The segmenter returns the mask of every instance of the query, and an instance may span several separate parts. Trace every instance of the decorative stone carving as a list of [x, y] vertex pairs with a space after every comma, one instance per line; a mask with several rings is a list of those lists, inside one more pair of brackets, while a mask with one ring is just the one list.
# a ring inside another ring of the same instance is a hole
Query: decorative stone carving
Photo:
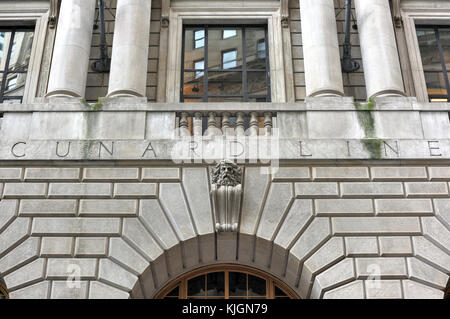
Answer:
[[215, 227], [217, 232], [232, 232], [237, 231], [239, 223], [239, 215], [241, 204], [242, 187], [241, 183], [242, 179], [242, 173], [240, 167], [234, 163], [228, 160], [222, 160], [212, 171], [212, 185], [211, 194], [213, 201], [213, 206], [215, 215], [216, 225]]

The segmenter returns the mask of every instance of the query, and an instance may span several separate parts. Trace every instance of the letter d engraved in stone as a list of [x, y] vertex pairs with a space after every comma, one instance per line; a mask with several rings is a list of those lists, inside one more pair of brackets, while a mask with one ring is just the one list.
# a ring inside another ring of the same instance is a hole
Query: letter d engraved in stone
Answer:
[[60, 142], [56, 142], [56, 155], [61, 158], [64, 158], [68, 156], [69, 155], [71, 146], [71, 142], [68, 142], [67, 149], [64, 154], [64, 151], [60, 151], [59, 148]]
[[80, 280], [81, 274], [81, 268], [79, 265], [75, 264], [69, 264], [67, 268], [67, 272], [68, 276], [66, 283], [67, 287], [71, 289], [77, 288], [81, 288], [81, 284]]

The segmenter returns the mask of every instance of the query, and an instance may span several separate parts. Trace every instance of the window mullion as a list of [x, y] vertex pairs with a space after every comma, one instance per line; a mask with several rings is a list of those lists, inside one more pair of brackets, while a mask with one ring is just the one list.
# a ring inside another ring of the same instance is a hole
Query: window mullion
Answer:
[[244, 97], [244, 102], [248, 102], [248, 98], [247, 79], [247, 74], [246, 55], [246, 31], [245, 33], [246, 28], [244, 26], [242, 29], [242, 78], [242, 86]]
[[440, 38], [438, 27], [435, 27], [435, 34], [437, 42], [439, 53], [441, 61], [441, 67], [442, 67], [445, 84], [446, 85], [447, 97], [448, 101], [450, 101], [450, 85], [447, 70], [444, 56], [443, 51], [442, 44]]
[[5, 91], [6, 91], [7, 80], [9, 72], [9, 64], [13, 47], [15, 35], [15, 29], [11, 29], [11, 35], [8, 50], [6, 57], [5, 64], [5, 69], [3, 73], [3, 79], [0, 91], [1, 103], [3, 103]]
[[204, 29], [204, 37], [205, 35], [204, 42], [204, 77], [203, 81], [204, 85], [203, 96], [203, 102], [208, 102], [208, 90], [209, 92], [208, 85], [208, 67], [209, 63], [208, 58], [208, 49], [209, 45], [208, 41], [209, 35], [209, 30], [207, 24]]

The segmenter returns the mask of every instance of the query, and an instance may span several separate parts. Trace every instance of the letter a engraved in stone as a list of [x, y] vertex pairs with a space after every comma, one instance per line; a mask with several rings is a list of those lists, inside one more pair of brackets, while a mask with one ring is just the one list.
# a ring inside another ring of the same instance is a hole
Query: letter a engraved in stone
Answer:
[[21, 154], [17, 154], [16, 150], [14, 149], [20, 144], [26, 145], [26, 142], [18, 142], [16, 143], [12, 146], [11, 151], [12, 155], [17, 158], [25, 157], [25, 152], [24, 152]]
[[112, 156], [113, 156], [114, 150], [114, 142], [111, 142], [111, 149], [108, 149], [106, 145], [102, 142], [98, 142], [100, 143], [99, 146], [99, 158], [101, 157], [102, 149], [105, 149], [107, 153], [108, 153]]
[[64, 158], [68, 156], [70, 152], [71, 144], [71, 142], [68, 142], [67, 150], [65, 154], [60, 154], [59, 149], [60, 142], [56, 142], [56, 155], [61, 158]]
[[147, 147], [142, 155], [142, 158], [145, 157], [146, 153], [150, 151], [153, 152], [154, 157], [157, 158], [157, 155], [155, 151], [152, 146], [151, 142], [150, 141]]

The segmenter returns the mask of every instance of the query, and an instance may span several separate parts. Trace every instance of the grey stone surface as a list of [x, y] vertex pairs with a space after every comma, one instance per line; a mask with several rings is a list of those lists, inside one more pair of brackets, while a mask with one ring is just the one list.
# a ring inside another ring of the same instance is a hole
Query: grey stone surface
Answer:
[[49, 197], [52, 198], [110, 198], [112, 194], [112, 185], [108, 183], [50, 183], [49, 188]]
[[47, 261], [47, 267], [46, 278], [50, 279], [61, 280], [72, 279], [76, 277], [82, 280], [92, 280], [96, 278], [97, 272], [97, 267], [98, 263], [97, 259], [87, 258], [49, 258]]
[[338, 183], [330, 183], [320, 182], [308, 183], [302, 182], [300, 183], [295, 183], [295, 196], [298, 198], [327, 198], [331, 197], [331, 198], [339, 196]]
[[41, 257], [70, 257], [72, 256], [74, 240], [72, 237], [43, 237], [41, 244]]
[[89, 282], [87, 281], [79, 281], [71, 282], [69, 287], [66, 281], [53, 281], [51, 292], [51, 299], [86, 299], [87, 297]]
[[22, 287], [26, 285], [30, 285], [43, 279], [45, 263], [44, 259], [40, 258], [25, 265], [11, 273], [7, 275], [3, 278], [6, 285], [10, 290], [14, 290]]
[[114, 186], [114, 197], [117, 198], [156, 198], [158, 189], [157, 184], [153, 183], [116, 183]]
[[127, 200], [123, 199], [111, 200], [91, 199], [83, 200], [80, 200], [79, 207], [79, 216], [121, 216], [128, 217], [137, 215], [138, 204], [138, 200]]
[[369, 172], [368, 168], [364, 167], [313, 167], [313, 180], [325, 180], [342, 181], [351, 180], [353, 181], [358, 180], [369, 180]]
[[29, 238], [14, 249], [0, 259], [0, 272], [3, 276], [24, 264], [29, 262], [37, 257], [39, 253], [38, 248], [39, 250], [40, 238]]
[[448, 187], [447, 183], [443, 182], [431, 182], [427, 183], [417, 182], [409, 182], [405, 184], [405, 190], [408, 197], [434, 196], [447, 197], [448, 195]]
[[384, 257], [374, 258], [373, 256], [368, 258], [356, 258], [355, 261], [357, 277], [359, 279], [365, 279], [373, 277], [382, 278], [398, 278], [407, 277], [407, 270], [405, 258], [395, 257], [386, 258]]
[[446, 225], [449, 230], [450, 228], [450, 199], [434, 199], [434, 205], [436, 213], [437, 218]]
[[121, 220], [117, 218], [42, 218], [34, 218], [31, 233], [33, 235], [40, 236], [38, 235], [63, 236], [118, 236], [120, 233]]
[[311, 292], [310, 298], [314, 299], [318, 299], [322, 297], [324, 293], [332, 288], [350, 281], [355, 280], [354, 263], [351, 257], [343, 260], [316, 276]]
[[310, 168], [308, 167], [279, 167], [272, 175], [272, 181], [275, 182], [298, 181], [308, 181], [311, 179]]
[[378, 256], [378, 245], [376, 237], [345, 237], [345, 247], [347, 256], [356, 256], [360, 257], [367, 256]]
[[373, 215], [373, 205], [371, 199], [316, 199], [315, 202], [315, 211], [317, 216], [362, 216]]
[[120, 238], [111, 238], [109, 245], [109, 258], [116, 263], [123, 266], [137, 276], [141, 275], [149, 265], [148, 261], [143, 258], [139, 253], [126, 243]]
[[108, 238], [89, 238], [80, 237], [76, 238], [75, 245], [75, 257], [106, 257], [108, 246]]
[[371, 167], [371, 176], [374, 181], [393, 180], [427, 180], [427, 172], [425, 167]]
[[139, 170], [136, 168], [106, 168], [94, 167], [92, 168], [85, 168], [83, 171], [83, 181], [139, 181]]
[[424, 261], [429, 263], [439, 270], [445, 273], [448, 273], [450, 266], [450, 255], [446, 253], [438, 247], [425, 238], [417, 236], [412, 237], [413, 243], [414, 252], [417, 257]]
[[9, 297], [12, 299], [47, 299], [48, 295], [49, 288], [50, 282], [48, 281], [42, 281], [40, 282], [32, 285], [10, 292]]
[[149, 261], [152, 261], [159, 257], [163, 252], [163, 251], [156, 241], [138, 220], [133, 218], [126, 218], [123, 223], [123, 231], [122, 229], [123, 238], [131, 245], [136, 249], [142, 253]]
[[396, 216], [432, 215], [434, 214], [433, 208], [432, 204], [431, 199], [375, 199], [375, 208], [377, 215]]
[[98, 281], [91, 281], [90, 283], [89, 294], [89, 299], [128, 299], [129, 297], [129, 293]]
[[367, 299], [399, 299], [403, 297], [402, 293], [401, 282], [400, 280], [365, 280], [366, 296]]
[[443, 299], [444, 293], [442, 290], [438, 290], [416, 282], [409, 280], [402, 281], [404, 294], [404, 299]]
[[370, 235], [381, 234], [402, 234], [406, 235], [411, 234], [420, 234], [421, 230], [419, 218], [415, 217], [337, 217], [332, 217], [332, 226], [334, 235]]
[[19, 212], [19, 216], [47, 216], [51, 217], [66, 216], [71, 216], [75, 217], [77, 208], [77, 204], [76, 200], [51, 200], [47, 199], [43, 200], [31, 200], [33, 199], [27, 200], [20, 200]]
[[424, 236], [433, 242], [446, 252], [446, 253], [450, 255], [450, 231], [437, 219], [433, 217], [424, 217], [421, 218]]
[[431, 166], [433, 167], [428, 167], [428, 169], [431, 181], [432, 180], [449, 180], [450, 178], [450, 167], [435, 167]]
[[446, 287], [449, 277], [448, 275], [440, 271], [426, 263], [416, 258], [407, 258], [407, 261], [409, 277], [414, 280], [419, 281], [425, 284], [433, 286], [438, 289], [442, 290]]
[[16, 218], [0, 235], [0, 257], [4, 254], [14, 245], [23, 240], [28, 236], [28, 232], [30, 220], [27, 218]]
[[181, 176], [180, 169], [178, 168], [169, 168], [159, 167], [157, 168], [143, 168], [142, 171], [142, 177], [143, 181], [179, 181], [181, 180]]
[[46, 181], [50, 180], [67, 181], [80, 181], [80, 168], [49, 168], [47, 167], [33, 168], [32, 167], [25, 170], [24, 181]]
[[21, 180], [22, 176], [22, 168], [6, 168], [2, 167], [1, 169], [0, 167], [0, 181], [4, 182], [19, 181]]
[[18, 205], [19, 202], [16, 200], [4, 200], [0, 201], [0, 233], [4, 230], [15, 217], [16, 216], [16, 212]]
[[352, 197], [365, 196], [370, 197], [374, 196], [393, 197], [402, 197], [404, 194], [403, 187], [402, 183], [390, 182], [374, 182], [370, 183], [341, 183], [341, 191], [343, 197]]
[[413, 252], [411, 238], [407, 237], [392, 236], [390, 237], [379, 237], [379, 241], [380, 251], [381, 256], [399, 256], [412, 255]]
[[326, 292], [323, 297], [325, 299], [363, 299], [365, 298], [364, 287], [363, 282], [359, 280], [347, 284], [342, 286]]
[[6, 183], [4, 187], [3, 194], [3, 198], [43, 198], [46, 196], [47, 186], [45, 183]]
[[123, 290], [130, 291], [133, 287], [138, 279], [135, 275], [131, 273], [115, 263], [108, 259], [101, 259], [99, 263], [99, 271], [98, 276], [100, 281], [106, 282], [118, 288]]

